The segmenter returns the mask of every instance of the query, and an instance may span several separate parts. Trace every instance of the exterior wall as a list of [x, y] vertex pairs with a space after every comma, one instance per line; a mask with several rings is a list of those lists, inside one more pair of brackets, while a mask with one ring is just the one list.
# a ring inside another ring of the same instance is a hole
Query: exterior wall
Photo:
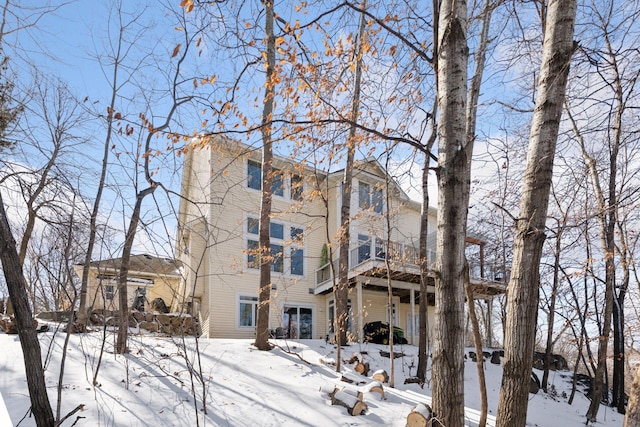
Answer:
[[[202, 169], [210, 173], [209, 180], [199, 179], [202, 189], [191, 186], [190, 191], [207, 195], [207, 199], [212, 201], [206, 215], [208, 230], [206, 243], [209, 247], [205, 263], [209, 271], [199, 277], [206, 278], [202, 287], [198, 281], [196, 296], [202, 295], [203, 332], [208, 336], [238, 338], [252, 338], [255, 333], [254, 327], [240, 327], [239, 309], [241, 297], [258, 297], [259, 270], [249, 267], [247, 261], [247, 240], [257, 240], [257, 236], [250, 236], [247, 232], [248, 218], [259, 218], [260, 208], [260, 191], [247, 187], [247, 160], [251, 158], [259, 162], [258, 153], [243, 152], [239, 150], [218, 151], [215, 147], [189, 153], [200, 160], [192, 162], [194, 176], [203, 176]], [[274, 329], [281, 326], [286, 317], [283, 311], [285, 307], [299, 306], [313, 310], [314, 321], [312, 332], [314, 339], [325, 333], [327, 328], [319, 324], [318, 298], [312, 293], [315, 286], [315, 271], [319, 266], [324, 236], [324, 222], [312, 217], [321, 216], [321, 203], [306, 200], [303, 205], [289, 199], [287, 190], [285, 197], [273, 196], [273, 222], [283, 224], [286, 230], [290, 227], [302, 228], [304, 232], [304, 255], [303, 266], [304, 276], [292, 275], [287, 269], [284, 273], [272, 272], [272, 282], [270, 328]], [[203, 254], [203, 244], [195, 245], [193, 232], [188, 238], [189, 256], [182, 255], [182, 260], [193, 266]], [[287, 255], [292, 243], [289, 238], [281, 242]], [[274, 167], [286, 170], [296, 166], [276, 163]], [[188, 217], [196, 217], [194, 206], [190, 204]], [[307, 181], [305, 190], [311, 188]], [[290, 264], [285, 260], [285, 268]], [[299, 212], [303, 206], [304, 213]]]
[[[178, 244], [177, 256], [184, 262], [187, 286], [192, 288], [195, 281], [195, 296], [201, 300], [200, 317], [204, 337], [251, 338], [255, 336], [255, 328], [251, 326], [240, 326], [240, 303], [247, 298], [257, 298], [259, 286], [259, 270], [248, 266], [248, 239], [257, 240], [257, 236], [248, 234], [248, 218], [260, 218], [260, 191], [247, 187], [247, 159], [260, 160], [260, 151], [229, 141], [220, 146], [212, 145], [190, 151], [185, 162], [185, 176], [183, 180], [183, 191], [188, 199], [203, 202], [197, 205], [190, 203], [181, 204], [180, 218], [184, 228]], [[316, 284], [316, 271], [321, 265], [321, 254], [326, 238], [324, 217], [327, 213], [321, 200], [306, 200], [301, 204], [287, 197], [274, 196], [272, 221], [304, 229], [304, 275], [299, 276], [285, 273], [272, 272], [270, 328], [288, 327], [289, 312], [293, 309], [299, 313], [313, 311], [312, 339], [324, 337], [328, 332], [328, 308], [332, 295], [313, 295]], [[359, 192], [360, 180], [371, 185], [384, 182], [372, 167], [367, 173], [356, 174], [351, 200], [353, 220], [351, 234], [354, 248], [358, 241], [358, 234], [363, 232], [371, 236], [386, 237], [385, 215], [359, 211]], [[394, 189], [394, 198], [385, 211], [391, 212], [392, 240], [418, 246], [420, 212], [418, 204], [396, 197]], [[363, 316], [361, 324], [376, 320], [386, 321], [386, 293], [364, 290], [363, 295]], [[340, 175], [329, 175], [329, 236], [336, 237], [340, 216]], [[401, 304], [396, 300], [396, 323], [406, 331], [408, 304]], [[273, 167], [303, 175], [312, 171], [301, 172], [296, 165], [277, 158]], [[310, 177], [305, 175], [305, 192], [309, 193], [312, 186]], [[287, 252], [293, 242], [285, 240], [280, 242]], [[352, 289], [352, 306], [356, 308], [357, 296]], [[334, 261], [339, 256], [334, 249]]]
[[[176, 292], [181, 285], [181, 280], [177, 277], [162, 277], [150, 275], [136, 274], [132, 272], [129, 277], [154, 280], [153, 284], [147, 285], [135, 283], [129, 283], [127, 286], [127, 295], [129, 303], [129, 307], [132, 307], [136, 298], [136, 292], [139, 287], [146, 289], [146, 296], [145, 309], [149, 308], [151, 302], [156, 298], [162, 298], [167, 306], [171, 308], [176, 298]], [[118, 284], [117, 279], [98, 279], [98, 273], [96, 269], [91, 269], [88, 286], [89, 305], [96, 309], [119, 310], [119, 298], [117, 290]], [[106, 286], [113, 286], [114, 292], [112, 299], [106, 299], [105, 294]]]

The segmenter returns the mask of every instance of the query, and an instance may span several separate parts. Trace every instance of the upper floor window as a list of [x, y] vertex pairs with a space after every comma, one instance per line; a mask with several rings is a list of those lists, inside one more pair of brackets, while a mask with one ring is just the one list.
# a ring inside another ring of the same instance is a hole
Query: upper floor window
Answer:
[[[303, 229], [295, 226], [287, 226], [283, 223], [275, 221], [270, 221], [270, 255], [271, 271], [279, 273], [288, 273], [295, 276], [300, 276], [304, 275], [304, 252]], [[260, 268], [260, 260], [258, 236], [259, 232], [259, 219], [254, 217], [247, 217], [247, 267], [254, 269]], [[288, 252], [284, 252], [286, 247]]]
[[247, 178], [247, 183], [248, 187], [257, 190], [261, 190], [262, 181], [261, 164], [255, 161], [250, 160], [248, 161]]
[[380, 214], [383, 210], [383, 193], [381, 189], [372, 186], [366, 183], [360, 182], [358, 195], [359, 199], [359, 205], [360, 209], [364, 210], [368, 210], [372, 209], [376, 213]]
[[292, 200], [301, 201], [303, 198], [303, 178], [298, 175], [292, 175], [291, 178], [291, 195], [290, 195]]
[[277, 196], [284, 197], [284, 187], [285, 185], [284, 180], [284, 176], [281, 170], [273, 169], [272, 193], [272, 194]]
[[[292, 200], [302, 201], [303, 189], [303, 178], [298, 175], [292, 175], [289, 180], [282, 170], [273, 168], [272, 181], [272, 194], [281, 197], [288, 197]], [[247, 187], [256, 190], [262, 190], [262, 176], [261, 163], [253, 160], [248, 160], [247, 165]]]

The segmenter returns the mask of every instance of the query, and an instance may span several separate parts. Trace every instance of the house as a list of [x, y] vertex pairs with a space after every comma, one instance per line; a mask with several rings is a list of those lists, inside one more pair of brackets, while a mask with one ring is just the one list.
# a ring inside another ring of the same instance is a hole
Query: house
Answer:
[[[199, 318], [203, 334], [208, 337], [245, 338], [254, 337], [258, 302], [259, 275], [257, 254], [261, 188], [261, 150], [232, 140], [216, 137], [193, 141], [185, 156], [180, 206], [176, 256], [183, 263], [185, 278], [179, 296]], [[269, 325], [276, 335], [299, 339], [323, 338], [331, 334], [334, 316], [333, 271], [337, 272], [338, 246], [337, 241], [342, 193], [341, 186], [343, 171], [326, 172], [276, 155], [274, 162], [273, 205], [271, 223], [272, 284]], [[420, 227], [421, 204], [410, 199], [398, 184], [392, 180], [377, 160], [372, 158], [358, 162], [355, 168], [351, 199], [351, 211], [349, 267], [349, 331], [353, 340], [363, 340], [363, 324], [375, 321], [390, 322], [404, 329], [409, 342], [417, 342], [419, 287], [418, 247]], [[489, 295], [501, 291], [502, 284], [476, 277], [473, 281], [477, 293]], [[429, 262], [435, 260], [436, 209], [429, 209]], [[392, 285], [392, 319], [388, 313], [388, 283]], [[435, 289], [432, 283], [425, 298], [433, 307]], [[482, 249], [482, 241], [469, 238], [471, 243]], [[333, 259], [329, 260], [329, 247], [333, 248]], [[428, 311], [431, 326], [434, 309]]]
[[[182, 276], [182, 262], [173, 259], [158, 257], [146, 254], [138, 255], [131, 255], [127, 283], [127, 295], [130, 308], [136, 308], [142, 311], [150, 309], [150, 303], [157, 298], [161, 298], [169, 309], [177, 304], [177, 291], [181, 288]], [[118, 286], [121, 258], [112, 258], [104, 260], [90, 262], [90, 272], [88, 284], [88, 305], [94, 309], [119, 310]], [[74, 269], [78, 277], [82, 277], [83, 264], [76, 264]]]

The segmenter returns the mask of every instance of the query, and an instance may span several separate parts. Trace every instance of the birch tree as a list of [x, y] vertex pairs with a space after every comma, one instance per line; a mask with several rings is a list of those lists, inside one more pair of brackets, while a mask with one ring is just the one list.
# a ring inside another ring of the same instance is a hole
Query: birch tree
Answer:
[[509, 286], [505, 341], [505, 354], [496, 425], [500, 427], [525, 426], [528, 398], [528, 380], [531, 370], [538, 302], [539, 270], [542, 249], [545, 237], [545, 227], [554, 159], [571, 58], [575, 48], [573, 40], [576, 5], [576, 0], [550, 0], [545, 20], [542, 60], [537, 86], [536, 105], [531, 125], [526, 169], [515, 240], [512, 269]]
[[435, 311], [436, 319], [433, 356], [433, 409], [440, 422], [447, 426], [464, 426], [464, 383], [463, 379], [464, 363], [464, 286], [466, 225], [470, 182], [470, 171], [472, 144], [467, 144], [466, 122], [468, 46], [466, 37], [467, 19], [467, 5], [465, 1], [443, 0], [440, 5], [439, 14], [437, 89], [439, 117], [438, 122], [438, 201], [437, 246], [436, 250]]

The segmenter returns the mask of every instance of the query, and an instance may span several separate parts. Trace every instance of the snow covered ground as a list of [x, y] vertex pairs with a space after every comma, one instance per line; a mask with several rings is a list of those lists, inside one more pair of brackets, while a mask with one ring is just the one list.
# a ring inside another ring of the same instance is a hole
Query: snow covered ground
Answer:
[[[91, 385], [100, 352], [102, 333], [70, 336], [62, 388], [61, 417], [83, 403], [85, 408], [64, 422], [63, 426], [108, 426], [395, 426], [405, 426], [407, 416], [417, 402], [429, 402], [429, 385], [404, 384], [404, 379], [416, 373], [417, 347], [407, 345], [394, 347], [394, 351], [406, 354], [395, 362], [395, 390], [385, 385], [385, 400], [375, 393], [365, 393], [364, 400], [369, 407], [364, 415], [351, 417], [343, 406], [335, 406], [318, 390], [324, 385], [342, 384], [333, 366], [322, 363], [336, 358], [336, 347], [320, 340], [288, 341], [278, 340], [273, 342], [282, 347], [268, 352], [257, 351], [250, 340], [199, 339], [199, 359], [195, 349], [195, 340], [132, 334], [129, 341], [130, 354], [125, 357], [113, 354], [115, 335], [108, 332], [98, 378], [98, 386]], [[0, 333], [0, 390], [14, 425], [33, 426], [35, 422], [28, 412], [29, 401], [20, 345], [17, 336]], [[589, 400], [578, 392], [572, 406], [567, 405], [563, 392], [570, 393], [567, 372], [552, 372], [551, 380], [557, 392], [554, 398], [541, 392], [530, 396], [527, 426], [575, 426], [583, 424]], [[56, 413], [57, 389], [64, 333], [48, 332], [40, 335], [50, 400]], [[342, 360], [348, 360], [355, 352], [361, 352], [373, 371], [384, 368], [389, 373], [389, 359], [379, 354], [386, 346], [371, 344], [354, 344], [343, 349]], [[465, 401], [471, 421], [480, 405], [475, 362], [465, 362]], [[487, 361], [486, 372], [490, 414], [495, 415], [502, 368]], [[609, 427], [622, 426], [624, 417], [602, 405], [597, 426]], [[355, 375], [352, 365], [344, 363], [343, 371]], [[190, 370], [200, 362], [202, 369]], [[206, 395], [206, 406], [201, 400]]]

